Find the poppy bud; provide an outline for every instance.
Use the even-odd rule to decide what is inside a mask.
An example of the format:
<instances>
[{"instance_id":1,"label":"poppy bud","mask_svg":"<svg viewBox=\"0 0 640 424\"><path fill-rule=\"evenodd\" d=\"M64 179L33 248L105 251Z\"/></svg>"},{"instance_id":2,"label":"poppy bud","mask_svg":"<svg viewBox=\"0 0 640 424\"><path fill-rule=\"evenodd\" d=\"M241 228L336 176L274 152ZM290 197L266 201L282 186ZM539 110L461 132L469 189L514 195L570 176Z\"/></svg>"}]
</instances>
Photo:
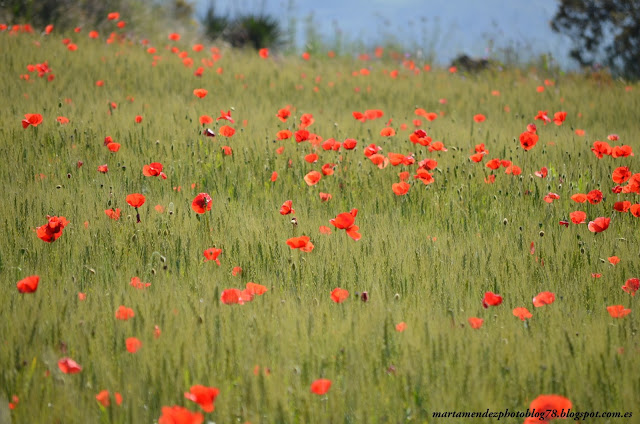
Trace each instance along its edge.
<instances>
[{"instance_id":1,"label":"poppy bud","mask_svg":"<svg viewBox=\"0 0 640 424\"><path fill-rule=\"evenodd\" d=\"M297 226L298 224L297 220L294 216L291 220L291 224L294 226Z\"/></svg>"},{"instance_id":2,"label":"poppy bud","mask_svg":"<svg viewBox=\"0 0 640 424\"><path fill-rule=\"evenodd\" d=\"M67 179L68 177L69 179L72 177L71 173L68 173L67 175Z\"/></svg>"},{"instance_id":3,"label":"poppy bud","mask_svg":"<svg viewBox=\"0 0 640 424\"><path fill-rule=\"evenodd\" d=\"M363 291L361 295L361 298L362 302L367 302L369 300L369 296L367 291Z\"/></svg>"},{"instance_id":4,"label":"poppy bud","mask_svg":"<svg viewBox=\"0 0 640 424\"><path fill-rule=\"evenodd\" d=\"M540 237L543 237L544 235L544 231L540 231L539 234Z\"/></svg>"}]
</instances>

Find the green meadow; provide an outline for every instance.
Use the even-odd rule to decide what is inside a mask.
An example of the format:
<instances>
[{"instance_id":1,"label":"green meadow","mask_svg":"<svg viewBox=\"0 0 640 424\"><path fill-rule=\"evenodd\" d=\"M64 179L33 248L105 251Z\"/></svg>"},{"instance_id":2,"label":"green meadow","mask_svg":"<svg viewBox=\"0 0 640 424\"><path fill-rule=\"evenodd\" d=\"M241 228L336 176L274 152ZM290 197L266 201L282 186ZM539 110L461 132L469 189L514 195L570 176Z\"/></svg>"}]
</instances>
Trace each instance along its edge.
<instances>
[{"instance_id":1,"label":"green meadow","mask_svg":"<svg viewBox=\"0 0 640 424\"><path fill-rule=\"evenodd\" d=\"M573 412L633 412L633 418L591 418L579 422L638 423L640 390L638 298L621 288L628 279L639 277L639 217L614 210L615 201L639 202L637 193L613 193L612 172L620 166L638 173L637 156L598 158L591 150L595 140L638 148L638 85L537 69L493 69L474 74L404 62L388 52L366 61L311 52L310 60L273 53L265 60L253 51L236 51L221 46L213 62L210 45L195 53L192 40L156 40L88 38L88 32L42 35L39 28L34 34L1 32L0 188L0 298L4 316L0 323L0 423L155 423L165 407L177 405L202 414L206 423L489 423L497 418L432 418L435 411L525 411L538 395L555 394L570 399ZM320 144L294 140L303 114L314 115L308 131L323 139L356 139L355 149L324 150ZM396 153L414 157L416 163L379 168L362 152L373 142L383 154ZM219 389L214 412L207 413L183 394L196 384ZM221 302L225 289L243 289L249 281L265 286L267 292L239 305ZM69 222L54 242L41 241L36 230L47 223L47 216L65 217ZM355 208L361 240L356 241L329 221ZM448 150L433 151L408 139L419 128ZM415 178L420 160L437 160L431 185ZM510 161L523 171L518 176L485 166L493 158ZM197 215L191 205L198 192L212 196L211 210ZM518 137L535 123L539 141L525 152ZM33 274L41 277L35 293L20 293L16 283ZM303 178L328 162L335 171L309 186ZM288 247L287 239L307 235L314 246L309 253ZM562 125L534 119L540 111L568 113ZM576 203L571 196L601 189L603 201ZM159 161L167 178L143 176L143 165ZM70 357L83 368L78 374L63 373L57 362ZM599 217L611 218L609 229L596 234L587 224ZM556 301L536 308L531 300L541 292L553 292ZM332 380L329 392L312 394L311 383L320 378ZM407 170L409 192L399 196L391 189ZM124 200L130 194L143 193L147 201L137 211ZM485 309L481 303L487 291L501 295L502 303ZM352 113L380 109L384 116L360 122ZM42 114L41 124L22 128L24 114ZM47 61L51 71L40 77L26 67ZM348 289L349 297L340 304L331 300L334 288ZM120 305L132 309L135 316L125 321L114 317ZM614 319L606 308L617 304L632 312ZM481 142L488 152L478 164L469 159ZM219 263L205 260L205 249L220 248ZM133 336L143 344L135 353L128 352L125 341ZM522 321L511 312L517 307L526 307L533 316ZM108 389L112 405L104 407L95 396ZM570 212L585 211L586 223L573 224ZM280 215L280 206L290 199L296 214ZM121 147L114 153L103 144L107 135ZM291 116L283 123L275 114L289 105ZM151 285L139 290L129 283L134 276ZM419 109L438 114L432 122L415 113ZM230 138L218 133L223 124L236 129ZM118 221L104 214L110 208L122 210ZM277 132L290 129L293 137L279 141ZM471 317L484 319L481 328L471 328ZM502 418L499 422L522 423L525 418ZM216 118L229 110L234 123ZM62 39L69 38L78 48L71 52ZM193 94L199 87L209 91L203 99ZM311 152L320 156L314 164L304 160ZM395 136L381 136L385 127L394 128ZM214 118L211 124L200 124L203 114ZM180 53L194 60L186 67ZM534 175L546 166L547 177ZM325 203L319 192L333 195ZM202 135L209 127L217 136Z\"/></svg>"}]
</instances>

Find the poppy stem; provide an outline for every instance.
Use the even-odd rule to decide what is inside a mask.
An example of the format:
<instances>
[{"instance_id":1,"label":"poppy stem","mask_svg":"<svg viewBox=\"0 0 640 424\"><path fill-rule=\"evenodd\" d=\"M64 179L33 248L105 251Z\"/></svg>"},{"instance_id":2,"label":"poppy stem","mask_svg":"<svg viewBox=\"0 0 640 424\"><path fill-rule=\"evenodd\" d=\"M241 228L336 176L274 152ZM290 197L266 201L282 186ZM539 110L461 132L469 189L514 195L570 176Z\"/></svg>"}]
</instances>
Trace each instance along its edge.
<instances>
[{"instance_id":1,"label":"poppy stem","mask_svg":"<svg viewBox=\"0 0 640 424\"><path fill-rule=\"evenodd\" d=\"M205 211L205 223L207 232L210 232L209 221L209 213L206 212L206 209Z\"/></svg>"},{"instance_id":2,"label":"poppy stem","mask_svg":"<svg viewBox=\"0 0 640 424\"><path fill-rule=\"evenodd\" d=\"M139 212L137 207L134 209L136 209L136 213L137 223L140 223L141 221Z\"/></svg>"}]
</instances>

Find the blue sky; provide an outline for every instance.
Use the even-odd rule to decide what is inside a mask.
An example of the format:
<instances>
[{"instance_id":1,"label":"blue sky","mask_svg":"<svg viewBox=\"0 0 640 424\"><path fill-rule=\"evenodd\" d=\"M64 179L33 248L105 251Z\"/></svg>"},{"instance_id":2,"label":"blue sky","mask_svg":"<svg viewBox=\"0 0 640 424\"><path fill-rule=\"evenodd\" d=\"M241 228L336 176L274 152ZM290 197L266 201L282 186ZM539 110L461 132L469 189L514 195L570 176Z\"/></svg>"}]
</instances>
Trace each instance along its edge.
<instances>
[{"instance_id":1,"label":"blue sky","mask_svg":"<svg viewBox=\"0 0 640 424\"><path fill-rule=\"evenodd\" d=\"M263 11L282 20L285 25L293 15L298 23L299 45L304 41L305 18L312 13L315 31L331 43L338 28L343 39L350 42L361 41L366 45L374 45L393 38L414 50L421 48L426 54L432 49L441 64L462 53L480 57L490 55L488 48L492 39L494 48L514 45L522 59L532 58L544 53L551 53L558 62L565 66L571 65L567 53L571 45L570 40L551 31L549 23L557 7L557 0L338 0L303 1L299 0L215 0L216 10L233 15L241 13ZM210 0L195 0L197 12L201 13L205 10Z\"/></svg>"}]
</instances>

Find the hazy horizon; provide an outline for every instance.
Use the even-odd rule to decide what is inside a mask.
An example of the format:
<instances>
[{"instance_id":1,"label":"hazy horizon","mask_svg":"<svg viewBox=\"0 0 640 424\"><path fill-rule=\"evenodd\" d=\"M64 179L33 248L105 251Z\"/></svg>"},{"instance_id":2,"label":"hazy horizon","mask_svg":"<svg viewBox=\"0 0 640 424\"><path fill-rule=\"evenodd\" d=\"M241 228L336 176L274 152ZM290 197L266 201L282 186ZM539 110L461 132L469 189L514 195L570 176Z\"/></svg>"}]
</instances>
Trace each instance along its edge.
<instances>
[{"instance_id":1,"label":"hazy horizon","mask_svg":"<svg viewBox=\"0 0 640 424\"><path fill-rule=\"evenodd\" d=\"M438 63L446 63L462 53L477 57L491 57L498 49L509 46L514 47L522 60L533 59L544 53L550 53L559 64L566 68L576 67L567 54L572 43L567 37L554 33L549 24L557 7L557 0L539 0L535 2L520 0L486 0L482 1L448 0L345 0L325 0L319 3L299 0L235 0L215 0L216 12L233 16L247 12L262 12L280 19L285 29L292 16L296 21L297 45L303 46L305 42L306 20L310 15L317 34L330 45L335 44L337 36L343 43L352 45L360 43L366 46L395 42L415 51L406 52L414 55L419 49L428 55L432 50ZM196 12L200 17L212 0L195 0Z\"/></svg>"}]
</instances>

